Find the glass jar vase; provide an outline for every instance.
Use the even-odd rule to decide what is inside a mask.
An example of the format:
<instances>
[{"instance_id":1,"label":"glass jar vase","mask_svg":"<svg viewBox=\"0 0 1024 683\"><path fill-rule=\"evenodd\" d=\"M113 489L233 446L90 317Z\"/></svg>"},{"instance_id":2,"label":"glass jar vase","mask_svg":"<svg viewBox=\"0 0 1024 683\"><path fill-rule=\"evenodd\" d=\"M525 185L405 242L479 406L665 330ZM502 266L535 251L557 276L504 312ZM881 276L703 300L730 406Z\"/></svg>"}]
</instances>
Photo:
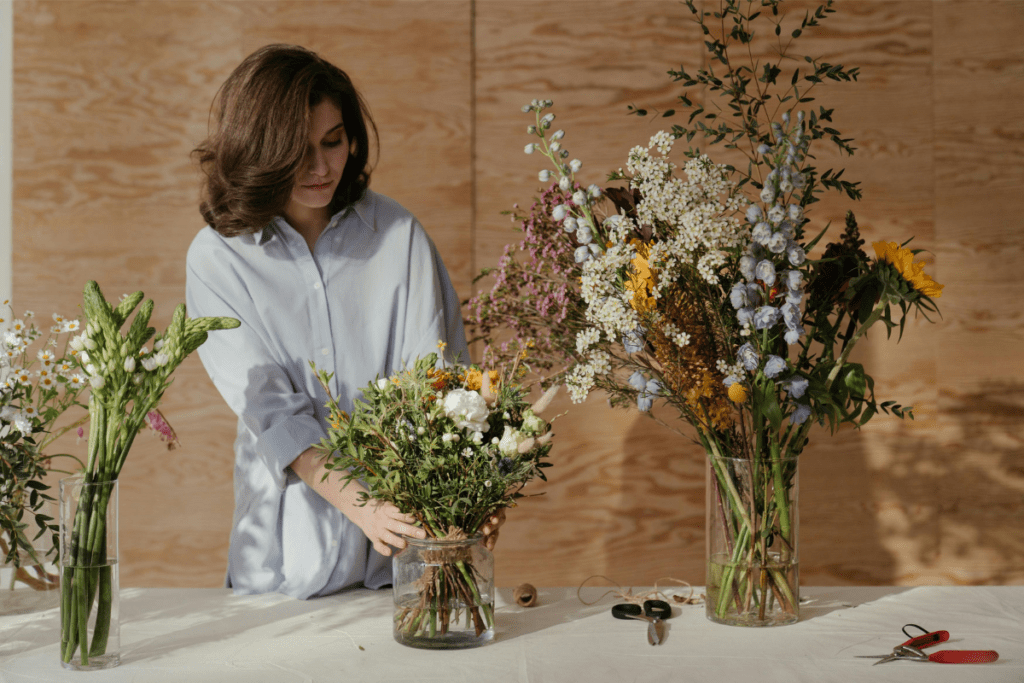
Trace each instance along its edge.
<instances>
[{"instance_id":1,"label":"glass jar vase","mask_svg":"<svg viewBox=\"0 0 1024 683\"><path fill-rule=\"evenodd\" d=\"M394 637L398 642L411 647L430 649L456 649L477 647L492 640L494 633L494 607L493 554L482 545L480 535L459 540L421 539L406 538L407 545L393 560Z\"/></svg>"}]
</instances>

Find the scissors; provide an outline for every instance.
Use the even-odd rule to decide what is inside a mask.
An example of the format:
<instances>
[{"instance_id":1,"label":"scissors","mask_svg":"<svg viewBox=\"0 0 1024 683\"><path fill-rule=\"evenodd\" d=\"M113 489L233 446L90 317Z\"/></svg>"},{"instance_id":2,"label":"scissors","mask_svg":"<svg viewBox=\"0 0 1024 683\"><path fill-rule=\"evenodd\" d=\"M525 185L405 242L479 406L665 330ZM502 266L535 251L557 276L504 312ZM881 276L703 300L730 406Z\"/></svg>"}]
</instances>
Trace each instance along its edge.
<instances>
[{"instance_id":1,"label":"scissors","mask_svg":"<svg viewBox=\"0 0 1024 683\"><path fill-rule=\"evenodd\" d=\"M923 649L948 641L950 637L948 631L941 630L933 632L926 632L922 635L916 636L893 648L892 652L884 655L858 655L862 658L875 658L879 660L874 665L895 661L931 662L956 664L967 663L984 663L996 661L998 657L998 653L992 650L941 650L928 655ZM912 624L908 624L918 628L925 631L922 627ZM905 626L903 630L905 635L909 635Z\"/></svg>"},{"instance_id":2,"label":"scissors","mask_svg":"<svg viewBox=\"0 0 1024 683\"><path fill-rule=\"evenodd\" d=\"M614 605L612 609L612 616L618 619L635 619L647 621L649 625L647 630L648 642L652 645L659 645L665 640L666 628L662 620L671 617L671 608L667 602L660 600L645 600L642 607L636 604L627 603Z\"/></svg>"}]
</instances>

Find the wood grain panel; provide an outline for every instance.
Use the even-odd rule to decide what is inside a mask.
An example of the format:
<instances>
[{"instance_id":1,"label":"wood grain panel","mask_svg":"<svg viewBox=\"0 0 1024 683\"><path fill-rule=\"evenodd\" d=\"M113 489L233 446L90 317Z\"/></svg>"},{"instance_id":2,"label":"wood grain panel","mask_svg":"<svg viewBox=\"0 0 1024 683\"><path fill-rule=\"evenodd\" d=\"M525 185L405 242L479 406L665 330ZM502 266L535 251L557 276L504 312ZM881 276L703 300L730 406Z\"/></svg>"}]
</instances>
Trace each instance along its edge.
<instances>
[{"instance_id":1,"label":"wood grain panel","mask_svg":"<svg viewBox=\"0 0 1024 683\"><path fill-rule=\"evenodd\" d=\"M1024 582L1024 365L1020 351L1024 336L1024 278L1021 273L1024 200L1019 191L1024 179L1024 50L1016 37L1024 28L1024 6L1014 1L995 1L963 5L940 3L933 5L935 45L934 116L936 135L935 216L940 281L948 283L942 324L937 335L936 357L940 431L921 442L908 444L905 436L892 447L926 449L935 470L924 473L920 488L905 492L893 481L902 498L919 497L930 488L939 513L941 541L934 545L934 557L920 557L908 567L929 582L936 576L959 583Z\"/></svg>"},{"instance_id":2,"label":"wood grain panel","mask_svg":"<svg viewBox=\"0 0 1024 683\"><path fill-rule=\"evenodd\" d=\"M368 100L381 132L381 155L372 185L413 210L436 241L461 297L472 294L471 277L519 236L500 212L528 202L538 188L539 157L523 155L528 121L519 108L533 98L552 98L566 148L584 162L581 178L602 184L607 171L623 166L627 151L672 121L628 117L627 104L665 110L680 92L664 72L703 59L700 33L676 0L316 2L19 0L15 1L14 290L17 308L75 313L85 280L96 277L110 297L141 288L157 301L156 326L164 326L184 292L184 252L199 226L197 176L188 153L206 134L208 105L219 84L248 52L268 42L304 43L346 69ZM841 158L826 142L815 151L819 168L842 167L864 186L862 203L833 196L813 207L815 221L840 223L847 208L855 209L866 240L915 238L937 280L945 284L939 325L913 321L898 346L878 329L855 355L875 374L879 395L917 406L916 422L879 418L862 431L814 432L801 468L802 579L809 584L1024 583L1024 367L1020 353L1024 321L1020 186L1024 181L1024 51L1020 44L1024 15L1019 1L862 0L840 3L838 13L799 41L800 50L861 69L859 83L820 87L819 103L836 109L836 127L855 140L856 156ZM498 584L574 585L597 573L629 586L671 577L703 582L704 467L701 450L634 411L611 411L597 394L576 407L563 394L555 402L557 440L549 482L529 486L537 495L511 511L496 552ZM231 519L233 418L194 357L182 365L163 405L184 444L172 453L144 434L127 464L122 486L122 581L126 585L221 585ZM817 3L787 1L791 19Z\"/></svg>"}]
</instances>

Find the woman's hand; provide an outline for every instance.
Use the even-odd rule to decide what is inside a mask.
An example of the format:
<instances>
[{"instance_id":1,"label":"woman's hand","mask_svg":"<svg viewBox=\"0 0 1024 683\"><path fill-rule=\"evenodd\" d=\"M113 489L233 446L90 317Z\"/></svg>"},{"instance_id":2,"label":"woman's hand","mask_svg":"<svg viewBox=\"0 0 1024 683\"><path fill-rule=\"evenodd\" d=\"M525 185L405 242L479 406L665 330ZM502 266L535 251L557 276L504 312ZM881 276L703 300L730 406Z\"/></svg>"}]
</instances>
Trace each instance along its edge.
<instances>
[{"instance_id":1,"label":"woman's hand","mask_svg":"<svg viewBox=\"0 0 1024 683\"><path fill-rule=\"evenodd\" d=\"M425 531L421 528L414 526L416 520L410 515L401 513L394 504L372 499L363 506L353 505L341 510L351 521L359 527L371 542L375 550L382 555L391 556L391 546L401 550L407 543L400 535L422 539L426 537ZM354 482L348 485L354 486Z\"/></svg>"},{"instance_id":2,"label":"woman's hand","mask_svg":"<svg viewBox=\"0 0 1024 683\"><path fill-rule=\"evenodd\" d=\"M482 539L485 546L488 550L493 550L499 535L499 528L506 522L505 508L497 508L487 519L485 524L479 529L485 538Z\"/></svg>"}]
</instances>

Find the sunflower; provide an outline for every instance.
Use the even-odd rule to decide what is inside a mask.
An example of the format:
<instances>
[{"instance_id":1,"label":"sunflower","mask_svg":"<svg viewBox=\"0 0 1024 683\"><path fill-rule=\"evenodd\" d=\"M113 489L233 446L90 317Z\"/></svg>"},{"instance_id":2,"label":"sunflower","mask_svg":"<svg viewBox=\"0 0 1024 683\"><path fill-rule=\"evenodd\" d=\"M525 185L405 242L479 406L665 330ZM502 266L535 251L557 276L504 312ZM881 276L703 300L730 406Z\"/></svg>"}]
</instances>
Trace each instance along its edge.
<instances>
[{"instance_id":1,"label":"sunflower","mask_svg":"<svg viewBox=\"0 0 1024 683\"><path fill-rule=\"evenodd\" d=\"M931 277L924 273L924 264L919 262L915 263L913 251L894 242L887 242L883 241L872 243L878 260L890 263L911 286L923 295L932 298L939 298L944 286L934 281Z\"/></svg>"}]
</instances>

